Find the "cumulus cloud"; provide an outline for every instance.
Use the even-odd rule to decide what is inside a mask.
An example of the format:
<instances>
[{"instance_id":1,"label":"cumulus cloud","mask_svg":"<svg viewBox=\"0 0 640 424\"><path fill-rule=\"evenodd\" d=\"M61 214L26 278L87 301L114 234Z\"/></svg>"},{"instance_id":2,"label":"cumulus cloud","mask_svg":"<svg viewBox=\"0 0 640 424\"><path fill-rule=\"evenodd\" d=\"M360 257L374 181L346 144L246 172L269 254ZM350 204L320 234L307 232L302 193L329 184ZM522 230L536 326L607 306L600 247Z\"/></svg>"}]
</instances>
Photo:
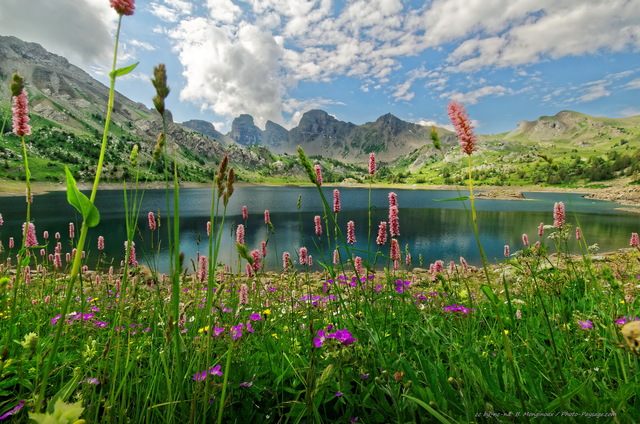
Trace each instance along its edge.
<instances>
[{"instance_id":1,"label":"cumulus cloud","mask_svg":"<svg viewBox=\"0 0 640 424\"><path fill-rule=\"evenodd\" d=\"M462 93L457 91L442 93L439 97L444 99L453 100L469 105L477 104L481 98L489 96L498 97L511 93L511 90L503 86L498 85L496 86L485 86L477 89Z\"/></svg>"},{"instance_id":2,"label":"cumulus cloud","mask_svg":"<svg viewBox=\"0 0 640 424\"><path fill-rule=\"evenodd\" d=\"M531 1L523 0L512 2L507 0L499 1L488 2L487 9L491 9L495 6L505 7L505 13L494 10L495 16L484 21L475 21L470 16L462 27L467 29L478 28L475 32L467 32L475 35L461 43L448 58L452 70L461 71L471 71L490 66L509 67L530 64L544 60L609 51L616 52L628 48L640 48L640 30L638 23L640 16L640 3L629 0L612 0L605 2L585 2L578 0L568 0L561 2L550 0ZM463 35L458 28L458 36ZM454 4L463 0L454 0Z\"/></svg>"},{"instance_id":3,"label":"cumulus cloud","mask_svg":"<svg viewBox=\"0 0 640 424\"><path fill-rule=\"evenodd\" d=\"M233 117L241 113L251 113L258 124L270 119L282 124L295 119L299 111L293 104L306 104L304 99L292 99L291 92L301 82L327 83L339 77L357 79L362 92L383 89L393 100L407 102L414 100L417 80L425 80L423 87L446 99L457 99L473 105L483 98L516 93L519 88L512 88L526 77L531 82L540 82L542 74L526 70L527 66L538 62L566 57L640 48L640 3L634 0L612 0L586 3L581 0L437 0L421 5L395 0L354 0L344 4L327 0L209 0L199 3L197 15L195 2L183 0L157 0L152 2L151 11L167 22L166 27L184 68L185 85L180 93L181 99L195 103L218 114ZM452 73L476 73L482 69L514 68L515 79L508 81L486 81L480 86L470 84L466 90L452 90ZM408 65L405 59L431 51L437 52L444 62L434 65ZM606 96L612 87L585 87L579 97L584 101Z\"/></svg>"},{"instance_id":4,"label":"cumulus cloud","mask_svg":"<svg viewBox=\"0 0 640 424\"><path fill-rule=\"evenodd\" d=\"M185 69L183 74L187 79L187 83L180 93L180 99L202 104L201 109L209 109L220 115L235 116L241 113L250 113L261 126L267 120L282 122L283 99L285 94L284 86L280 74L281 47L276 43L273 37L251 24L243 23L234 32L210 25L208 18L194 18L182 22L170 35L176 40L180 59Z\"/></svg>"},{"instance_id":5,"label":"cumulus cloud","mask_svg":"<svg viewBox=\"0 0 640 424\"><path fill-rule=\"evenodd\" d=\"M65 57L73 63L87 65L97 60L101 60L110 54L113 44L111 33L115 27L117 15L109 6L108 1L98 0L28 0L28 10L24 0L1 0L0 5L0 27L3 35L12 35L26 41L35 42L42 45L45 49Z\"/></svg>"}]
</instances>

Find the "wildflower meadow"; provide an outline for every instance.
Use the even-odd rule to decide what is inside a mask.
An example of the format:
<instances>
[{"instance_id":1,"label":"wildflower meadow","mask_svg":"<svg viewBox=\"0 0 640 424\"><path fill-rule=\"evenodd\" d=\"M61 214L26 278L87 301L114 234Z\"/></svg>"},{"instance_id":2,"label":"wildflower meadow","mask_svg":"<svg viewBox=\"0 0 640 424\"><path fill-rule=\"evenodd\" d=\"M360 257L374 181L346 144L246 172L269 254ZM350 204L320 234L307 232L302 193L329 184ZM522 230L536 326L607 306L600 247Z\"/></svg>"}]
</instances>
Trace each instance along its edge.
<instances>
[{"instance_id":1,"label":"wildflower meadow","mask_svg":"<svg viewBox=\"0 0 640 424\"><path fill-rule=\"evenodd\" d=\"M447 110L457 133L463 157L469 157L469 184L453 202L465 202L483 265L472 268L464 258L428 258L429 268L415 268L417 258L403 248L402 207L393 191L388 197L387 222L343 220L339 188L327 200L322 189L322 169L299 150L298 158L323 204L311 223L316 237L295 251L283 252L279 271L265 271L264 257L276 254L268 235L277 228L268 210L261 222L251 222L245 206L232 234L222 231L236 177L226 156L211 179L212 201L209 220L201 223L206 247L196 258L185 258L180 249L180 189L176 163L167 144L164 102L169 92L164 64L153 69L154 106L163 119L154 156L165 164L166 209L160 213L142 210L145 181L124 182L126 239L119 258L103 258L104 235L95 234L99 245L87 247L87 236L101 219L95 205L107 144L115 81L136 66L115 69L119 32L116 36L107 115L95 179L89 197L80 192L71 173L66 170L67 198L84 219L78 229L71 223L68 234L50 234L30 219L32 201L27 145L30 133L25 81L17 73L12 82L13 129L23 145L26 188L25 216L21 240L3 240L3 219L0 211L0 421L25 423L349 423L640 422L640 243L637 233L630 234L629 244L612 253L596 254L585 241L589 233L559 201L547 220L521 237L521 245L505 245L503 261L489 264L480 241L482 228L475 211L471 157L478 148L470 121L462 103L452 102ZM170 272L160 273L155 265L153 249L162 237L170 242ZM222 237L234 238L238 260L227 264L220 262ZM253 247L245 244L245 230L249 225L265 225L265 240ZM110 0L123 25L135 9L133 0ZM368 171L371 184L376 179L376 157L371 153ZM135 248L142 245L153 247L142 260ZM578 241L579 254L568 251L568 240ZM368 249L355 249L356 240L367 239ZM436 131L432 132L434 146L440 146ZM130 158L134 164L138 153L135 147ZM99 255L94 262L86 252Z\"/></svg>"}]
</instances>

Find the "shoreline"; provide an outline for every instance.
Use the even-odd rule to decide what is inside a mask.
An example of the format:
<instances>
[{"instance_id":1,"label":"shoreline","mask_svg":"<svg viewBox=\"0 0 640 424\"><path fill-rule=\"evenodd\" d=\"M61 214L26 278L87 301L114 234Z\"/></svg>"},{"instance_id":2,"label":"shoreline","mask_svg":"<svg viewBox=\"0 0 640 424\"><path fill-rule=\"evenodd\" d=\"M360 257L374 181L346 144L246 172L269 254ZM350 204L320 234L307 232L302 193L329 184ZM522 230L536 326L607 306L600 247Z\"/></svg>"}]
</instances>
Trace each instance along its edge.
<instances>
[{"instance_id":1,"label":"shoreline","mask_svg":"<svg viewBox=\"0 0 640 424\"><path fill-rule=\"evenodd\" d=\"M610 201L620 204L625 211L640 213L640 185L623 185L620 181L609 187L600 188L586 187L573 188L540 186L492 186L474 185L476 199L501 200L528 200L521 194L525 192L574 193L583 193L585 198ZM399 184L385 184L350 183L346 184L323 184L327 187L379 188L417 190L468 190L468 186L435 185ZM0 180L0 197L24 196L25 192L25 181ZM62 182L31 182L32 195L38 195L56 191L66 191L66 185ZM296 187L306 187L312 185L307 183L268 184L270 183L260 184L244 182L236 182L235 187L283 186ZM180 188L211 188L211 183L181 182ZM119 190L123 188L123 183L100 183L99 190ZM143 189L164 189L166 186L165 182L155 181L144 184ZM93 184L80 182L76 185L82 191L91 190Z\"/></svg>"}]
</instances>

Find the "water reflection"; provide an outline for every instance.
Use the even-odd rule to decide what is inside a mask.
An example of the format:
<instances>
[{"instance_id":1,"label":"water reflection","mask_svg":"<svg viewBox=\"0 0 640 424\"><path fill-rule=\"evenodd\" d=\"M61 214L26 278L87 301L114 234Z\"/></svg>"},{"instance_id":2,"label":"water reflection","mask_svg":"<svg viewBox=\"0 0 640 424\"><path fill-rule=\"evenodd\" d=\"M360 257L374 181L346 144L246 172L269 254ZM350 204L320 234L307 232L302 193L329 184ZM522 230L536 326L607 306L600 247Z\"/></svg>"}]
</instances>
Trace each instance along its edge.
<instances>
[{"instance_id":1,"label":"water reflection","mask_svg":"<svg viewBox=\"0 0 640 424\"><path fill-rule=\"evenodd\" d=\"M505 243L514 251L522 247L521 234L528 233L531 244L538 240L537 227L540 222L552 223L553 202L563 201L567 209L567 222L581 227L587 244L598 243L602 251L627 247L631 232L639 231L637 214L617 210L614 203L582 198L579 194L552 193L525 193L526 201L477 200L478 220L482 242L489 259L501 260ZM238 187L231 199L222 238L220 261L235 267L237 258L233 228L240 223L246 224L246 243L250 250L257 249L268 236L262 212L269 208L276 233L268 234L269 244L265 265L272 270L280 269L282 253L287 250L295 257L300 246L306 246L318 261L322 258L323 252L316 249L313 217L322 214L322 205L315 187ZM401 236L399 240L403 252L407 244L417 266L417 256L422 255L426 265L436 260L457 261L461 255L471 264L480 264L476 242L471 228L468 212L461 201L445 202L437 200L459 197L457 191L415 190L394 190L398 195ZM135 240L140 263L153 259L161 270L166 271L168 254L166 234L167 201L164 190L147 190L144 195L139 224L140 230ZM97 197L97 204L102 217L100 225L90 231L86 248L91 263L97 256L97 237L105 236L105 252L103 257L118 263L123 259L125 234L123 192L117 191L100 191ZM211 207L211 193L209 189L183 189L181 193L181 249L188 259L195 259L197 251L205 255L208 248L206 225ZM72 249L68 236L68 222L75 222L79 229L80 218L76 211L68 205L64 191L35 196L32 213L41 244L43 231L62 233L63 253ZM356 222L357 249L367 250L368 190L360 188L340 188L342 209L337 220L344 232L348 220ZM24 219L25 207L23 197L0 198L0 211L6 223L0 229L0 239L6 249L9 237L20 238L20 228ZM373 189L372 194L372 221L371 250L376 251L375 239L379 222L388 220L388 189ZM153 239L145 218L149 211L160 212L162 237ZM246 222L241 218L242 205L247 205L250 216ZM330 201L333 188L325 187L324 192ZM324 251L324 256L329 261L331 252ZM388 254L388 244L383 249L383 253ZM300 210L296 207L300 196Z\"/></svg>"}]
</instances>

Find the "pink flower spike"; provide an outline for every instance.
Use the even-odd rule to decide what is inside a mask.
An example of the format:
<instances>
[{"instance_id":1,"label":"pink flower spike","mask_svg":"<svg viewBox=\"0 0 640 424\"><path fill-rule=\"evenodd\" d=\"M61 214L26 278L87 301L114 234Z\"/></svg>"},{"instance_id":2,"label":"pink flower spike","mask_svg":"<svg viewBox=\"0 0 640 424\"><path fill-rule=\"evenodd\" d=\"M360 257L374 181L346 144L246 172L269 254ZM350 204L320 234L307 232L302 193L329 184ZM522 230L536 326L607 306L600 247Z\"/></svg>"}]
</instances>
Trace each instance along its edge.
<instances>
[{"instance_id":1,"label":"pink flower spike","mask_svg":"<svg viewBox=\"0 0 640 424\"><path fill-rule=\"evenodd\" d=\"M301 265L303 265L307 264L308 254L307 248L305 247L301 247L299 251L299 261Z\"/></svg>"},{"instance_id":2,"label":"pink flower spike","mask_svg":"<svg viewBox=\"0 0 640 424\"><path fill-rule=\"evenodd\" d=\"M13 97L13 106L12 110L13 114L13 131L16 135L20 136L31 135L31 128L28 124L30 119L27 115L28 111L28 103L27 98L26 91L23 87L21 94L17 96Z\"/></svg>"},{"instance_id":3,"label":"pink flower spike","mask_svg":"<svg viewBox=\"0 0 640 424\"><path fill-rule=\"evenodd\" d=\"M391 239L390 258L395 261L399 261L401 260L399 244L397 240L398 239L393 238Z\"/></svg>"},{"instance_id":4,"label":"pink flower spike","mask_svg":"<svg viewBox=\"0 0 640 424\"><path fill-rule=\"evenodd\" d=\"M99 251L103 251L105 247L104 242L104 238L103 236L99 236L97 241L98 249Z\"/></svg>"},{"instance_id":5,"label":"pink flower spike","mask_svg":"<svg viewBox=\"0 0 640 424\"><path fill-rule=\"evenodd\" d=\"M236 231L236 242L239 244L244 245L245 241L245 229L243 224L239 224Z\"/></svg>"},{"instance_id":6,"label":"pink flower spike","mask_svg":"<svg viewBox=\"0 0 640 424\"><path fill-rule=\"evenodd\" d=\"M267 224L267 225L271 222L270 218L270 214L269 210L265 210L264 212L265 224Z\"/></svg>"},{"instance_id":7,"label":"pink flower spike","mask_svg":"<svg viewBox=\"0 0 640 424\"><path fill-rule=\"evenodd\" d=\"M630 246L633 247L640 248L640 239L638 233L632 233L631 236L630 242Z\"/></svg>"},{"instance_id":8,"label":"pink flower spike","mask_svg":"<svg viewBox=\"0 0 640 424\"><path fill-rule=\"evenodd\" d=\"M320 216L316 216L314 217L315 231L316 235L322 235L322 231L321 218Z\"/></svg>"},{"instance_id":9,"label":"pink flower spike","mask_svg":"<svg viewBox=\"0 0 640 424\"><path fill-rule=\"evenodd\" d=\"M33 247L38 245L38 244L36 236L35 227L33 223L29 222L30 223L23 223L23 233L25 236L25 247Z\"/></svg>"},{"instance_id":10,"label":"pink flower spike","mask_svg":"<svg viewBox=\"0 0 640 424\"><path fill-rule=\"evenodd\" d=\"M333 194L333 210L335 213L340 212L341 206L340 198L340 194L338 189L334 189Z\"/></svg>"},{"instance_id":11,"label":"pink flower spike","mask_svg":"<svg viewBox=\"0 0 640 424\"><path fill-rule=\"evenodd\" d=\"M148 222L150 230L152 231L156 230L157 226L157 225L154 213L153 212L149 212L148 215Z\"/></svg>"},{"instance_id":12,"label":"pink flower spike","mask_svg":"<svg viewBox=\"0 0 640 424\"><path fill-rule=\"evenodd\" d=\"M466 111L463 105L455 101L451 101L447 107L448 114L451 121L458 136L460 146L464 154L470 155L477 150L476 141L476 137L473 131L473 127Z\"/></svg>"},{"instance_id":13,"label":"pink flower spike","mask_svg":"<svg viewBox=\"0 0 640 424\"><path fill-rule=\"evenodd\" d=\"M125 15L129 16L134 14L134 10L135 8L134 4L134 0L110 0L110 6L120 15Z\"/></svg>"},{"instance_id":14,"label":"pink flower spike","mask_svg":"<svg viewBox=\"0 0 640 424\"><path fill-rule=\"evenodd\" d=\"M242 216L244 220L248 219L248 211L247 206L242 206Z\"/></svg>"},{"instance_id":15,"label":"pink flower spike","mask_svg":"<svg viewBox=\"0 0 640 424\"><path fill-rule=\"evenodd\" d=\"M399 224L398 209L397 205L392 205L389 209L389 230L392 237L396 237L400 235L399 230Z\"/></svg>"},{"instance_id":16,"label":"pink flower spike","mask_svg":"<svg viewBox=\"0 0 640 424\"><path fill-rule=\"evenodd\" d=\"M353 245L356 241L355 232L355 225L354 221L349 221L347 224L347 242Z\"/></svg>"},{"instance_id":17,"label":"pink flower spike","mask_svg":"<svg viewBox=\"0 0 640 424\"><path fill-rule=\"evenodd\" d=\"M382 221L384 222L380 222L379 226L378 233L376 240L376 244L380 246L384 245L386 243L387 239L387 222Z\"/></svg>"},{"instance_id":18,"label":"pink flower spike","mask_svg":"<svg viewBox=\"0 0 640 424\"><path fill-rule=\"evenodd\" d=\"M554 227L559 229L562 228L565 223L565 208L563 202L556 202L554 206Z\"/></svg>"},{"instance_id":19,"label":"pink flower spike","mask_svg":"<svg viewBox=\"0 0 640 424\"><path fill-rule=\"evenodd\" d=\"M374 175L376 171L376 162L375 153L371 153L369 156L369 173L370 175Z\"/></svg>"},{"instance_id":20,"label":"pink flower spike","mask_svg":"<svg viewBox=\"0 0 640 424\"><path fill-rule=\"evenodd\" d=\"M576 227L576 240L581 240L582 236L581 231L579 227Z\"/></svg>"},{"instance_id":21,"label":"pink flower spike","mask_svg":"<svg viewBox=\"0 0 640 424\"><path fill-rule=\"evenodd\" d=\"M510 254L510 252L509 245L505 245L504 248L504 254L505 258L509 258Z\"/></svg>"},{"instance_id":22,"label":"pink flower spike","mask_svg":"<svg viewBox=\"0 0 640 424\"><path fill-rule=\"evenodd\" d=\"M284 270L288 270L291 262L290 252L284 252L283 255L283 268Z\"/></svg>"},{"instance_id":23,"label":"pink flower spike","mask_svg":"<svg viewBox=\"0 0 640 424\"><path fill-rule=\"evenodd\" d=\"M524 246L529 246L529 242L527 234L522 234L522 239Z\"/></svg>"},{"instance_id":24,"label":"pink flower spike","mask_svg":"<svg viewBox=\"0 0 640 424\"><path fill-rule=\"evenodd\" d=\"M317 180L318 186L321 186L323 182L322 174L320 165L317 164L313 166L316 174L316 178Z\"/></svg>"}]
</instances>

